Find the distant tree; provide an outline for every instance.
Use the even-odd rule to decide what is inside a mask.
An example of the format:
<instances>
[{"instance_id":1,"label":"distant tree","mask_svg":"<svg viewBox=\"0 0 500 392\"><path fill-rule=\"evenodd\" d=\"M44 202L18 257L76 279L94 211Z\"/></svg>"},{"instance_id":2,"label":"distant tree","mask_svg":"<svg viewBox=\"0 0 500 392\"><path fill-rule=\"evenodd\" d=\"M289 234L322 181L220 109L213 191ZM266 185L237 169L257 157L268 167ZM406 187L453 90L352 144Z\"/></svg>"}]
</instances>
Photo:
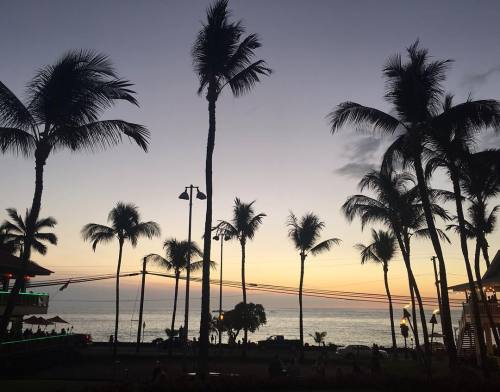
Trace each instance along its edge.
<instances>
[{"instance_id":1,"label":"distant tree","mask_svg":"<svg viewBox=\"0 0 500 392\"><path fill-rule=\"evenodd\" d=\"M98 244L105 244L117 239L119 245L119 249L116 276L116 292L114 341L113 350L113 356L116 356L117 350L119 315L119 285L123 246L127 240L134 248L137 244L140 237L146 237L150 239L160 235L160 226L155 222L151 221L145 222L141 222L138 207L134 204L118 202L116 206L111 210L108 216L108 222L112 225L108 226L94 223L89 223L82 228L81 233L84 240L92 243L92 248L94 253Z\"/></svg>"},{"instance_id":2,"label":"distant tree","mask_svg":"<svg viewBox=\"0 0 500 392\"><path fill-rule=\"evenodd\" d=\"M29 219L30 212L27 208L24 218L13 208L9 208L6 210L11 220L5 220L0 227L0 231L3 231L5 245L15 251L19 251L22 255L24 246L27 242L27 227L26 225ZM54 217L49 217L45 218L39 219L35 222L34 234L31 242L31 246L33 250L43 255L47 254L47 246L43 243L46 242L52 245L57 245L58 240L56 235L54 233L42 232L42 230L54 228L57 223Z\"/></svg>"},{"instance_id":3,"label":"distant tree","mask_svg":"<svg viewBox=\"0 0 500 392\"><path fill-rule=\"evenodd\" d=\"M31 209L30 219L26 223L26 241L21 259L22 269L16 276L16 280L3 315L0 319L0 338L4 336L22 284L25 269L30 258L31 246L41 207L44 182L44 171L48 158L53 152L68 149L72 151L95 151L119 144L125 135L146 151L150 132L145 127L118 119L100 120L103 113L119 101L123 101L138 105L130 82L119 77L108 56L90 51L79 50L66 53L54 64L41 67L27 86L27 98L24 102L0 81L0 153L11 152L35 160L35 187Z\"/></svg>"},{"instance_id":4,"label":"distant tree","mask_svg":"<svg viewBox=\"0 0 500 392\"><path fill-rule=\"evenodd\" d=\"M303 328L303 311L302 298L303 286L305 263L306 259L310 254L314 256L330 250L332 246L340 244L341 240L337 238L331 238L318 243L321 232L324 228L324 224L317 215L310 213L305 214L302 218L298 218L291 212L288 219L287 225L289 229L288 235L293 242L300 255L300 270L299 293L299 326L301 350L301 356L303 356L304 335Z\"/></svg>"},{"instance_id":5,"label":"distant tree","mask_svg":"<svg viewBox=\"0 0 500 392\"><path fill-rule=\"evenodd\" d=\"M261 226L263 218L267 215L263 213L255 214L253 206L255 202L247 203L242 202L239 198L236 198L234 203L232 220L229 222L221 220L215 229L223 229L229 239L234 239L239 241L241 248L241 272L243 299L243 303L247 304L245 271L246 255L246 244L248 240L252 240L256 233L257 229ZM244 345L247 341L247 332L245 329L244 334Z\"/></svg>"},{"instance_id":6,"label":"distant tree","mask_svg":"<svg viewBox=\"0 0 500 392\"><path fill-rule=\"evenodd\" d=\"M361 264L365 264L366 262L371 261L382 265L384 274L384 281L386 293L389 303L389 309L392 344L393 349L397 348L394 322L392 298L389 287L388 278L388 267L390 260L394 257L396 250L396 237L390 232L381 230L377 231L372 229L372 242L370 245L366 246L362 244L357 244L356 247L360 252L361 256Z\"/></svg>"},{"instance_id":7,"label":"distant tree","mask_svg":"<svg viewBox=\"0 0 500 392\"><path fill-rule=\"evenodd\" d=\"M310 337L312 337L315 343L318 344L318 347L322 345L320 344L324 344L325 339L327 335L327 333L326 331L320 332L317 331L313 333L315 334L309 334Z\"/></svg>"},{"instance_id":8,"label":"distant tree","mask_svg":"<svg viewBox=\"0 0 500 392\"><path fill-rule=\"evenodd\" d=\"M189 256L196 256L201 257L202 254L200 249L195 242L191 242L191 250L188 240L179 241L175 238L171 238L164 241L163 247L165 250L165 257L155 254L150 254L146 256L148 261L152 261L161 267L168 271L173 271L175 276L174 303L170 330L174 331L175 325L178 295L178 288L181 272L187 268ZM190 270L194 272L202 268L202 261L190 262Z\"/></svg>"},{"instance_id":9,"label":"distant tree","mask_svg":"<svg viewBox=\"0 0 500 392\"><path fill-rule=\"evenodd\" d=\"M200 372L206 375L208 363L209 325L211 319L210 310L210 269L209 265L211 246L213 185L212 180L212 162L215 143L216 123L216 103L220 95L226 87L230 88L233 95L238 97L250 91L259 82L261 77L272 73L263 60L253 61L255 50L261 46L260 40L256 34L250 34L244 38L245 28L241 22L234 23L229 20L228 0L218 0L209 7L206 13L206 21L198 33L192 49L193 65L199 80L198 94L206 93L206 98L208 102L209 124L205 172L206 179L207 203L204 231L204 242L203 253L205 263L203 267L202 296L200 331Z\"/></svg>"},{"instance_id":10,"label":"distant tree","mask_svg":"<svg viewBox=\"0 0 500 392\"><path fill-rule=\"evenodd\" d=\"M11 240L10 231L2 225L0 225L0 250L7 253L12 254L14 254L17 250L15 246L12 242Z\"/></svg>"},{"instance_id":11,"label":"distant tree","mask_svg":"<svg viewBox=\"0 0 500 392\"><path fill-rule=\"evenodd\" d=\"M260 304L249 303L247 304L240 302L231 310L224 313L224 318L222 324L223 330L228 333L229 343L235 343L238 336L242 329L252 333L259 329L260 326L265 325L267 321L264 307Z\"/></svg>"}]
</instances>

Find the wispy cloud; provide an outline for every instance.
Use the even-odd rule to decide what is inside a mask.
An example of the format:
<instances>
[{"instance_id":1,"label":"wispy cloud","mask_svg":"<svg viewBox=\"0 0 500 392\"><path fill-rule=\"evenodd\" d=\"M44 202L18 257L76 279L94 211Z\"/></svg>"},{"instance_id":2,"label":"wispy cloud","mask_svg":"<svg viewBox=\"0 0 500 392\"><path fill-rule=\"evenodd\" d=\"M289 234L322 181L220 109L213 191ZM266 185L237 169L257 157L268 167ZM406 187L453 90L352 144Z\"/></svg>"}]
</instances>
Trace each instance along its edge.
<instances>
[{"instance_id":1,"label":"wispy cloud","mask_svg":"<svg viewBox=\"0 0 500 392\"><path fill-rule=\"evenodd\" d=\"M359 179L363 176L368 172L376 168L375 164L367 163L357 163L351 162L341 167L336 169L335 172L344 176L355 179Z\"/></svg>"},{"instance_id":2,"label":"wispy cloud","mask_svg":"<svg viewBox=\"0 0 500 392\"><path fill-rule=\"evenodd\" d=\"M467 88L471 88L478 87L485 84L491 77L497 75L495 74L500 74L500 65L496 65L483 72L479 73L474 73L465 75L462 81L461 86Z\"/></svg>"}]
</instances>

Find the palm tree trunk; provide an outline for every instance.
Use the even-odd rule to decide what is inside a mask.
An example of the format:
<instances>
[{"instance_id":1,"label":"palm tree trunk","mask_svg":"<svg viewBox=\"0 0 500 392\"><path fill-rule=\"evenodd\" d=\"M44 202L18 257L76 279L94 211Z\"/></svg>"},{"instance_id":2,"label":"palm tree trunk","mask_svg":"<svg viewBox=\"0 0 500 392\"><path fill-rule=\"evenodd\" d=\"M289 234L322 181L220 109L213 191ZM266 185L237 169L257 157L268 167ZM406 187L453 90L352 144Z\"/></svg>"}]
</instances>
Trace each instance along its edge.
<instances>
[{"instance_id":1,"label":"palm tree trunk","mask_svg":"<svg viewBox=\"0 0 500 392\"><path fill-rule=\"evenodd\" d=\"M24 283L25 270L28 264L30 258L31 248L34 236L36 223L38 219L41 207L41 201L43 190L43 183L44 167L50 152L50 148L40 146L35 152L35 188L32 203L31 211L26 223L26 236L23 251L21 257L21 271L16 275L16 280L9 296L3 315L0 319L0 341L5 338L9 322L15 307L16 300Z\"/></svg>"},{"instance_id":2,"label":"palm tree trunk","mask_svg":"<svg viewBox=\"0 0 500 392\"><path fill-rule=\"evenodd\" d=\"M115 300L115 323L114 332L113 353L113 357L116 357L117 353L118 334L119 318L119 285L121 265L122 257L122 253L124 241L123 239L119 239L119 251L117 269L116 275Z\"/></svg>"},{"instance_id":3,"label":"palm tree trunk","mask_svg":"<svg viewBox=\"0 0 500 392\"><path fill-rule=\"evenodd\" d=\"M489 324L490 324L493 335L495 341L496 347L500 347L500 339L497 328L490 310L484 290L484 288L482 284L482 280L479 265L480 267L480 256L481 248L478 240L476 240L475 259L475 268L476 278L480 295L481 302L482 302L486 312Z\"/></svg>"},{"instance_id":4,"label":"palm tree trunk","mask_svg":"<svg viewBox=\"0 0 500 392\"><path fill-rule=\"evenodd\" d=\"M175 322L177 306L178 294L179 277L179 273L177 270L175 273L175 281L174 298L173 311L171 323L171 332L169 348L169 355L173 355L172 354L173 334L175 326Z\"/></svg>"},{"instance_id":5,"label":"palm tree trunk","mask_svg":"<svg viewBox=\"0 0 500 392\"><path fill-rule=\"evenodd\" d=\"M483 237L481 242L482 242L481 246L483 255L487 268L489 268L490 264L490 261L488 249L489 246L487 241L486 238Z\"/></svg>"},{"instance_id":6,"label":"palm tree trunk","mask_svg":"<svg viewBox=\"0 0 500 392\"><path fill-rule=\"evenodd\" d=\"M387 297L388 297L389 305L390 321L391 329L392 345L393 349L397 348L395 331L394 322L393 310L392 299L389 287L388 280L388 275L387 277L388 271L387 262L384 262L383 270L384 272L384 281Z\"/></svg>"},{"instance_id":7,"label":"palm tree trunk","mask_svg":"<svg viewBox=\"0 0 500 392\"><path fill-rule=\"evenodd\" d=\"M435 225L428 195L428 189L424 174L420 155L414 159L414 164L417 177L418 187L430 236L433 247L439 262L439 269L441 290L442 302L442 312L441 316L442 324L442 331L445 338L445 344L449 359L450 366L454 367L456 363L456 348L455 344L450 311L447 281L446 267L441 246Z\"/></svg>"},{"instance_id":8,"label":"palm tree trunk","mask_svg":"<svg viewBox=\"0 0 500 392\"><path fill-rule=\"evenodd\" d=\"M301 356L301 360L303 359L304 353L304 344L303 321L303 300L302 300L304 273L304 267L305 255L301 254L300 276L299 287L299 334L300 338Z\"/></svg>"},{"instance_id":9,"label":"palm tree trunk","mask_svg":"<svg viewBox=\"0 0 500 392\"><path fill-rule=\"evenodd\" d=\"M424 348L426 356L426 359L430 358L431 352L431 348L429 342L429 338L425 314L420 292L414 275L412 269L411 264L410 253L411 255L410 239L408 233L405 232L404 238L405 244L403 257L406 267L407 265L408 277L410 286L410 290L412 301L412 306L414 325L417 325L416 317L415 299L416 297L418 305L421 323L422 330L422 334L424 339ZM415 328L415 332L417 336L416 344L419 341L418 332L418 328Z\"/></svg>"},{"instance_id":10,"label":"palm tree trunk","mask_svg":"<svg viewBox=\"0 0 500 392\"><path fill-rule=\"evenodd\" d=\"M215 81L211 81L207 94L209 117L209 127L206 154L206 164L205 168L206 186L206 211L204 231L203 265L202 272L202 287L201 310L200 328L199 351L199 375L204 379L208 373L209 328L210 324L210 268L212 213L213 193L212 170L213 155L215 144L216 122L216 101L217 97L215 87Z\"/></svg>"},{"instance_id":11,"label":"palm tree trunk","mask_svg":"<svg viewBox=\"0 0 500 392\"><path fill-rule=\"evenodd\" d=\"M466 236L465 221L463 210L461 192L458 174L453 166L450 170L450 176L452 181L458 220L461 248L466 268L469 286L473 317L478 344L479 352L479 361L478 365L482 368L484 373L488 373L486 361L486 349L483 332L482 328L476 288L468 253L467 240Z\"/></svg>"},{"instance_id":12,"label":"palm tree trunk","mask_svg":"<svg viewBox=\"0 0 500 392\"><path fill-rule=\"evenodd\" d=\"M246 284L245 274L246 248L246 243L244 239L242 239L241 242L241 255L242 259L241 263L242 285L243 300L245 312L246 315L247 307ZM246 355L246 349L248 336L248 332L246 322L244 325L243 352L243 355Z\"/></svg>"}]
</instances>

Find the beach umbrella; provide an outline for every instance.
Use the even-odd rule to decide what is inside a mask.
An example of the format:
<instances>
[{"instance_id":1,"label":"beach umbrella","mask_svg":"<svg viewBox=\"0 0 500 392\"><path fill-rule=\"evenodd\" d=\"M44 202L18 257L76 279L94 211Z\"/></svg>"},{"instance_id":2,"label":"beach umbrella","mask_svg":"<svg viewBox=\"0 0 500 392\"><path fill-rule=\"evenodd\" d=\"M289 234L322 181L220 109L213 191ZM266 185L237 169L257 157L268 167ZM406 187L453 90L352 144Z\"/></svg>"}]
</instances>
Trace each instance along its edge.
<instances>
[{"instance_id":1,"label":"beach umbrella","mask_svg":"<svg viewBox=\"0 0 500 392\"><path fill-rule=\"evenodd\" d=\"M62 324L70 324L59 316L55 316L46 320L55 324L61 323Z\"/></svg>"},{"instance_id":2,"label":"beach umbrella","mask_svg":"<svg viewBox=\"0 0 500 392\"><path fill-rule=\"evenodd\" d=\"M28 318L23 320L23 324L24 323L32 325L38 325L38 317L34 316L32 316Z\"/></svg>"}]
</instances>

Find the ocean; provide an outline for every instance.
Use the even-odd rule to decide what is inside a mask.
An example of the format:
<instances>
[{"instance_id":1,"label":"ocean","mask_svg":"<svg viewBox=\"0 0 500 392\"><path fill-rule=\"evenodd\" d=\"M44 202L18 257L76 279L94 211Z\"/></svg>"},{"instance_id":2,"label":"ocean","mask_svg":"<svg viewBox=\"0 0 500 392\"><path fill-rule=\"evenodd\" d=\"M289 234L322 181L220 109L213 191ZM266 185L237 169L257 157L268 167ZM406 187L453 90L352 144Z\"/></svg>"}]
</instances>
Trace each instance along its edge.
<instances>
[{"instance_id":1,"label":"ocean","mask_svg":"<svg viewBox=\"0 0 500 392\"><path fill-rule=\"evenodd\" d=\"M304 308L304 327L305 341L310 344L314 344L311 334L317 331L327 331L325 342L339 345L358 344L390 346L391 342L389 314L387 309L331 307L332 308ZM114 330L114 303L108 301L104 302L52 301L48 317L58 315L72 324L74 332L91 334L94 341L107 341ZM249 335L249 339L254 342L265 339L272 335L283 335L289 339L299 339L298 309L292 308L266 308L267 323L254 333ZM144 341L149 342L157 337L166 338L165 329L170 327L171 317L171 308L167 307L163 308L156 303L147 303L143 318L145 324ZM119 334L119 341L136 341L138 321L138 303L125 302L121 307ZM189 330L189 338L197 337L199 330L200 310L198 305L190 309ZM395 308L395 326L398 345L405 345L400 332L399 325L402 310ZM181 303L177 310L176 327L183 325L184 309ZM460 310L452 310L452 317L454 324L458 324ZM440 323L435 327L435 332L441 332ZM432 315L431 309L427 313L427 320ZM412 339L408 339L408 345L412 346ZM58 330L66 325L57 325Z\"/></svg>"}]
</instances>

